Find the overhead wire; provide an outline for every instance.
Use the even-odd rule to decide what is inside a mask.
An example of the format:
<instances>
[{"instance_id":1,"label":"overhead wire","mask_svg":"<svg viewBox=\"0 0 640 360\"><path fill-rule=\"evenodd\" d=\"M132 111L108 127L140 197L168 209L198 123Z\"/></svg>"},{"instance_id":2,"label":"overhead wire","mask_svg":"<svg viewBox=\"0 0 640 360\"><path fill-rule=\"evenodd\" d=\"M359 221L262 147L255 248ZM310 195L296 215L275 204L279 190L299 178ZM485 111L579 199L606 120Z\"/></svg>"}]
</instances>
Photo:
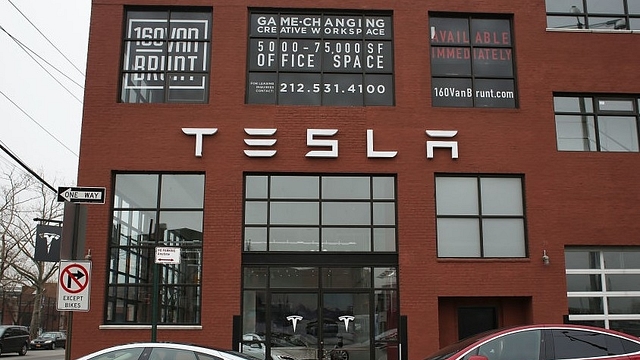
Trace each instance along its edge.
<instances>
[{"instance_id":1,"label":"overhead wire","mask_svg":"<svg viewBox=\"0 0 640 360\"><path fill-rule=\"evenodd\" d=\"M79 73L84 77L86 75L66 56L65 56L63 52L51 42L39 28L14 4L11 0L7 0L28 22L39 32L42 37L46 39L49 44L55 49L57 50L59 54L63 56L78 72Z\"/></svg>"},{"instance_id":2,"label":"overhead wire","mask_svg":"<svg viewBox=\"0 0 640 360\"><path fill-rule=\"evenodd\" d=\"M37 121L32 117L24 110L10 98L1 90L0 89L0 94L2 95L17 108L26 116L31 120L44 131L61 145L74 155L79 158L79 155L71 149L56 137Z\"/></svg>"},{"instance_id":3,"label":"overhead wire","mask_svg":"<svg viewBox=\"0 0 640 360\"><path fill-rule=\"evenodd\" d=\"M4 146L2 142L0 142L0 150L2 150L7 154L15 161L26 170L39 181L47 187L57 194L57 189L44 180L43 178L29 167L20 159L7 148Z\"/></svg>"},{"instance_id":4,"label":"overhead wire","mask_svg":"<svg viewBox=\"0 0 640 360\"><path fill-rule=\"evenodd\" d=\"M37 53L31 49L6 30L0 24L0 29L4 32L39 66L77 101L81 104L84 102L74 94L64 85L46 68L34 57L34 55L43 62L80 88L84 89L83 85L78 83L65 73L49 62ZM39 181L50 189L56 192L56 189L44 180L43 178L30 168L0 140L0 150L3 150L12 160L16 162L24 169ZM71 64L79 74L85 77L85 75L58 47L54 45L34 23L10 0L8 1L38 32L65 60ZM79 157L77 153L72 150L37 121L1 90L0 94L4 96L7 100L22 112L26 116L56 141L75 156L77 158ZM4 156L1 159L6 160Z\"/></svg>"},{"instance_id":5,"label":"overhead wire","mask_svg":"<svg viewBox=\"0 0 640 360\"><path fill-rule=\"evenodd\" d=\"M72 79L70 77L47 61L16 38L7 31L0 24L0 29L8 35L17 45L43 69L46 73L50 75L53 80L55 81L62 87L73 97L82 105L82 100L80 99L74 94L66 87L50 72L39 62L34 58L32 54L36 56L60 74L81 88L83 88L83 86Z\"/></svg>"}]
</instances>

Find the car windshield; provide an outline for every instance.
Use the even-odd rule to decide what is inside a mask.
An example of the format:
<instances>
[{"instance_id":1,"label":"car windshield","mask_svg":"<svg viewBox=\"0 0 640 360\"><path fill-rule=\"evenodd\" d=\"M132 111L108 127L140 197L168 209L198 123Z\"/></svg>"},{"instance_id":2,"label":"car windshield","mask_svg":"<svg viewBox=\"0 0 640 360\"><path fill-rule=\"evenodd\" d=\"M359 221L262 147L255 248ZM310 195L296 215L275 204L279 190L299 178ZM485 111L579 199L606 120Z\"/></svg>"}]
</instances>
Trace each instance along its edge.
<instances>
[{"instance_id":1,"label":"car windshield","mask_svg":"<svg viewBox=\"0 0 640 360\"><path fill-rule=\"evenodd\" d=\"M47 333L43 333L39 336L41 337L44 338L55 338L57 335L55 333L45 332Z\"/></svg>"},{"instance_id":2,"label":"car windshield","mask_svg":"<svg viewBox=\"0 0 640 360\"><path fill-rule=\"evenodd\" d=\"M445 359L468 346L479 339L491 334L504 329L494 329L477 334L459 341L455 343L443 348L429 356L424 360L436 360Z\"/></svg>"}]
</instances>

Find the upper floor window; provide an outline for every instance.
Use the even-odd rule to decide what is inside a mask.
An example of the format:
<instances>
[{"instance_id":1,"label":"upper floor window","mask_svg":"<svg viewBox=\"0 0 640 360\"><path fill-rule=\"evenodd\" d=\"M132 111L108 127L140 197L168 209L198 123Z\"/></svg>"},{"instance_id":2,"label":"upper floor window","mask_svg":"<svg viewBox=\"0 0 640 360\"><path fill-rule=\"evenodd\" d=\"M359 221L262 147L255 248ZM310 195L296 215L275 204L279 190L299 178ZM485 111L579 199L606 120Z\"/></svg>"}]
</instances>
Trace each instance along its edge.
<instances>
[{"instance_id":1,"label":"upper floor window","mask_svg":"<svg viewBox=\"0 0 640 360\"><path fill-rule=\"evenodd\" d=\"M396 252L396 209L395 178L391 176L368 176L248 175L245 179L244 251L291 251L376 252Z\"/></svg>"},{"instance_id":2,"label":"upper floor window","mask_svg":"<svg viewBox=\"0 0 640 360\"><path fill-rule=\"evenodd\" d=\"M517 103L514 58L514 49L510 19L497 17L457 16L430 14L430 41L432 106L441 107L476 107L515 108Z\"/></svg>"},{"instance_id":3,"label":"upper floor window","mask_svg":"<svg viewBox=\"0 0 640 360\"><path fill-rule=\"evenodd\" d=\"M122 63L121 92L120 101L128 103L166 103L170 102L193 103L206 103L208 98L212 16L211 10L194 9L188 10L167 10L143 11L127 10L123 50L124 58Z\"/></svg>"},{"instance_id":4,"label":"upper floor window","mask_svg":"<svg viewBox=\"0 0 640 360\"><path fill-rule=\"evenodd\" d=\"M115 182L111 238L109 244L109 263L105 312L107 324L150 324L152 320L152 309L153 297L157 297L160 323L183 324L199 324L201 316L200 305L204 199L204 174L116 174ZM155 264L156 247L168 247L178 250L180 260L177 264L173 261ZM158 267L159 292L153 292L154 265Z\"/></svg>"},{"instance_id":5,"label":"upper floor window","mask_svg":"<svg viewBox=\"0 0 640 360\"><path fill-rule=\"evenodd\" d=\"M547 28L568 29L592 29L635 30L640 29L640 0L546 0L547 24Z\"/></svg>"},{"instance_id":6,"label":"upper floor window","mask_svg":"<svg viewBox=\"0 0 640 360\"><path fill-rule=\"evenodd\" d=\"M363 12L338 13L334 12L278 12L255 10L251 12L248 54L248 72L246 90L246 102L250 104L354 106L393 106L394 102L392 18L390 14Z\"/></svg>"},{"instance_id":7,"label":"upper floor window","mask_svg":"<svg viewBox=\"0 0 640 360\"><path fill-rule=\"evenodd\" d=\"M594 95L590 96L555 95L554 104L558 151L586 151L639 152L639 137L638 130L640 97L618 97Z\"/></svg>"},{"instance_id":8,"label":"upper floor window","mask_svg":"<svg viewBox=\"0 0 640 360\"><path fill-rule=\"evenodd\" d=\"M521 177L477 176L443 176L436 176L437 249L439 257L526 257L526 252L523 186Z\"/></svg>"}]
</instances>

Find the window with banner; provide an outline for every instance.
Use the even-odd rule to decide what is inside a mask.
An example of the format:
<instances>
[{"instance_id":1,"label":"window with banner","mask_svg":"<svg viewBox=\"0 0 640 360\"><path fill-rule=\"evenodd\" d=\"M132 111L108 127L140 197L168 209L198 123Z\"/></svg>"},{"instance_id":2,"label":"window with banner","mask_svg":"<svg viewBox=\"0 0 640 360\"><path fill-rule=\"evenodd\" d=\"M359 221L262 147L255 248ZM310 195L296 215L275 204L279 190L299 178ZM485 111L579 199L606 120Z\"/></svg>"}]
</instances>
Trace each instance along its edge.
<instances>
[{"instance_id":1,"label":"window with banner","mask_svg":"<svg viewBox=\"0 0 640 360\"><path fill-rule=\"evenodd\" d=\"M431 83L432 105L438 107L468 107L513 108L517 107L517 95L515 73L514 49L510 18L441 15L431 14L429 19L430 31L430 49L432 84Z\"/></svg>"},{"instance_id":2,"label":"window with banner","mask_svg":"<svg viewBox=\"0 0 640 360\"><path fill-rule=\"evenodd\" d=\"M128 103L166 103L170 102L191 103L208 103L208 96L212 17L211 8L207 9L171 10L162 8L154 11L138 11L134 9L127 10L123 50L124 58L122 63L121 92L120 101Z\"/></svg>"},{"instance_id":3,"label":"window with banner","mask_svg":"<svg viewBox=\"0 0 640 360\"><path fill-rule=\"evenodd\" d=\"M255 10L251 12L248 54L248 72L246 90L246 103L252 104L351 106L393 106L394 100L392 15L365 12L351 13L319 12L274 12Z\"/></svg>"}]
</instances>

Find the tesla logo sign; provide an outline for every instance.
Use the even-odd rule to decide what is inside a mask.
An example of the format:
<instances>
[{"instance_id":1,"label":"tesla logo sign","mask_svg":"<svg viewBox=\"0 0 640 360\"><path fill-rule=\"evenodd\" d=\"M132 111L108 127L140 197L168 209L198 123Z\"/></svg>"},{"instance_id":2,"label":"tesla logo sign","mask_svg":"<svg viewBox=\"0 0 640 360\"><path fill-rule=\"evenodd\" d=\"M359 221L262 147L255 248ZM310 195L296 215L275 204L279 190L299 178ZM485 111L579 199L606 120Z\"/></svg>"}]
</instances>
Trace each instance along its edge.
<instances>
[{"instance_id":1,"label":"tesla logo sign","mask_svg":"<svg viewBox=\"0 0 640 360\"><path fill-rule=\"evenodd\" d=\"M296 315L290 315L292 316L287 316L286 319L292 323L294 333L295 333L298 321L302 320L303 318L302 316Z\"/></svg>"},{"instance_id":2,"label":"tesla logo sign","mask_svg":"<svg viewBox=\"0 0 640 360\"><path fill-rule=\"evenodd\" d=\"M244 128L245 133L248 137L244 139L244 143L250 148L243 151L245 155L252 158L269 158L275 156L277 152L273 147L277 141L275 137L277 129L271 128ZM338 158L339 141L331 138L340 131L336 129L307 129L306 138L307 147L322 148L324 150L311 150L306 153L304 157L315 158ZM439 148L450 149L452 159L458 159L458 141L452 140L457 134L457 130L424 130L429 140L426 141L426 155L428 159L434 158L434 149ZM203 142L204 136L211 136L218 132L218 128L182 128L183 133L190 136L195 136L195 157L203 157ZM389 150L383 151L374 149L374 130L366 129L367 158L394 158L399 151Z\"/></svg>"},{"instance_id":3,"label":"tesla logo sign","mask_svg":"<svg viewBox=\"0 0 640 360\"><path fill-rule=\"evenodd\" d=\"M346 316L342 316L338 317L338 320L343 321L345 326L345 332L346 332L350 331L348 330L349 322L353 321L356 318L353 316L344 315Z\"/></svg>"}]
</instances>

